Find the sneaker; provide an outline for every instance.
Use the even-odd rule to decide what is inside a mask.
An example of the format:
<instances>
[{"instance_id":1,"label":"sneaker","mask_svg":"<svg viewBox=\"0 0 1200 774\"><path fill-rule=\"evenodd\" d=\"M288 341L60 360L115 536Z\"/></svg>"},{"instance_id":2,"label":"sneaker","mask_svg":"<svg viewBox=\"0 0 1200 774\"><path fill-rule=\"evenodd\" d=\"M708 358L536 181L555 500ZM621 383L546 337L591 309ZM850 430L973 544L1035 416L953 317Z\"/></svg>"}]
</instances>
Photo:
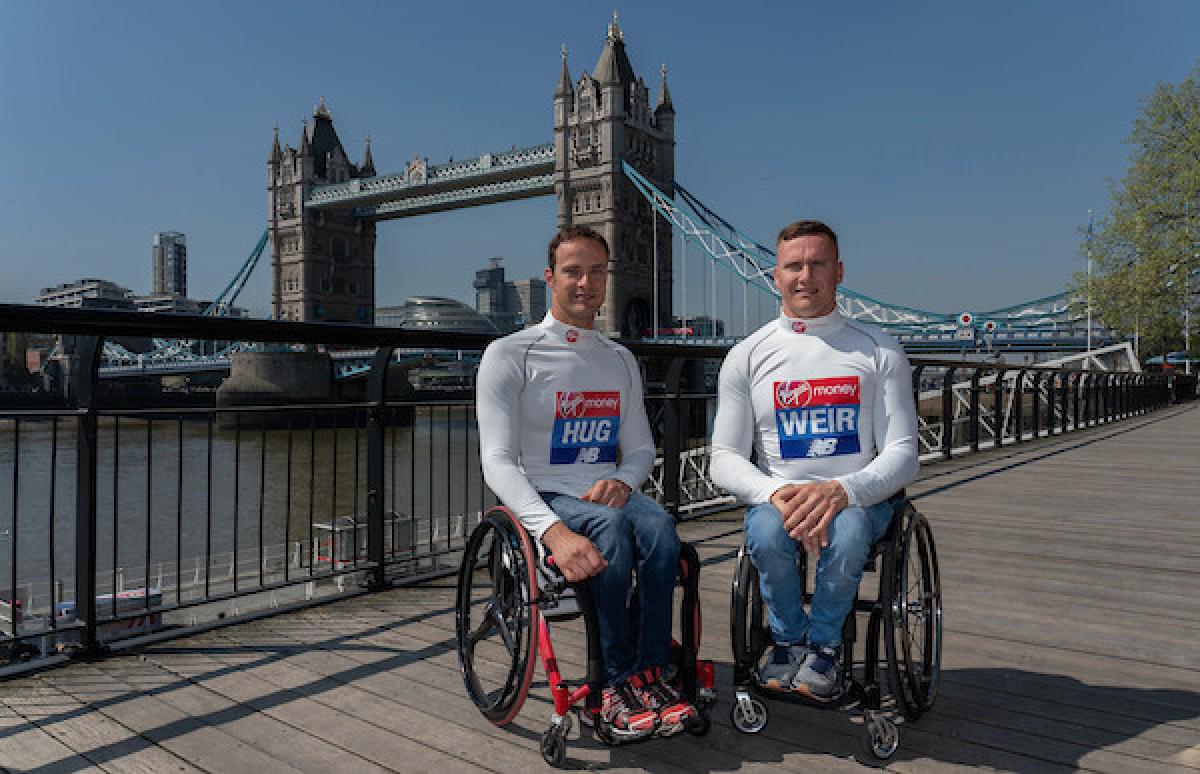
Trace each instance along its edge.
<instances>
[{"instance_id":1,"label":"sneaker","mask_svg":"<svg viewBox=\"0 0 1200 774\"><path fill-rule=\"evenodd\" d=\"M606 687L603 691L600 718L609 728L613 736L622 740L633 740L649 737L655 732L658 722L656 713L644 705L640 699L637 691L629 680L616 687Z\"/></svg>"},{"instance_id":2,"label":"sneaker","mask_svg":"<svg viewBox=\"0 0 1200 774\"><path fill-rule=\"evenodd\" d=\"M759 668L759 681L762 686L775 690L790 690L795 677L811 653L806 646L799 644L775 644L769 661Z\"/></svg>"},{"instance_id":3,"label":"sneaker","mask_svg":"<svg viewBox=\"0 0 1200 774\"><path fill-rule=\"evenodd\" d=\"M660 669L649 669L632 677L630 681L643 704L657 715L659 722L657 734L664 737L674 735L684 730L689 720L697 716L697 709L680 695L674 687L664 679Z\"/></svg>"},{"instance_id":4,"label":"sneaker","mask_svg":"<svg viewBox=\"0 0 1200 774\"><path fill-rule=\"evenodd\" d=\"M804 661L794 676L791 683L792 690L802 694L821 699L829 699L840 693L842 688L841 659L841 648L836 646L812 646L809 657Z\"/></svg>"}]
</instances>

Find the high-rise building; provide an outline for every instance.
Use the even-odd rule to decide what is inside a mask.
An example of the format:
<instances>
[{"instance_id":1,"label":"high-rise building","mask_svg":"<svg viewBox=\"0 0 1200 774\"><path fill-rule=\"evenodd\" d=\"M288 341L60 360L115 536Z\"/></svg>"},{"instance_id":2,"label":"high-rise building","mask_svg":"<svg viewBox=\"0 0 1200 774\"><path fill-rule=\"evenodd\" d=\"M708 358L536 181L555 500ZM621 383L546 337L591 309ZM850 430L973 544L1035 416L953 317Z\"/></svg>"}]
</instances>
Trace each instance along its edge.
<instances>
[{"instance_id":1,"label":"high-rise building","mask_svg":"<svg viewBox=\"0 0 1200 774\"><path fill-rule=\"evenodd\" d=\"M476 271L473 286L476 292L476 310L494 321L497 316L503 316L507 310L504 288L505 284L504 271L501 257L495 257L490 260L487 268Z\"/></svg>"},{"instance_id":2,"label":"high-rise building","mask_svg":"<svg viewBox=\"0 0 1200 774\"><path fill-rule=\"evenodd\" d=\"M187 294L186 238L184 234L176 232L160 232L155 235L153 243L153 294L168 294L182 296Z\"/></svg>"},{"instance_id":3,"label":"high-rise building","mask_svg":"<svg viewBox=\"0 0 1200 774\"><path fill-rule=\"evenodd\" d=\"M474 287L476 291L476 310L493 322L499 331L505 333L540 322L546 311L546 283L538 278L515 281L506 281L501 257L489 259L489 266L476 272Z\"/></svg>"},{"instance_id":4,"label":"high-rise building","mask_svg":"<svg viewBox=\"0 0 1200 774\"><path fill-rule=\"evenodd\" d=\"M546 299L547 289L545 281L539 278L532 278L525 280L518 280L506 284L506 289L511 296L509 300L510 308L518 310L522 320L522 324L527 327L539 323L545 316L547 309Z\"/></svg>"}]
</instances>

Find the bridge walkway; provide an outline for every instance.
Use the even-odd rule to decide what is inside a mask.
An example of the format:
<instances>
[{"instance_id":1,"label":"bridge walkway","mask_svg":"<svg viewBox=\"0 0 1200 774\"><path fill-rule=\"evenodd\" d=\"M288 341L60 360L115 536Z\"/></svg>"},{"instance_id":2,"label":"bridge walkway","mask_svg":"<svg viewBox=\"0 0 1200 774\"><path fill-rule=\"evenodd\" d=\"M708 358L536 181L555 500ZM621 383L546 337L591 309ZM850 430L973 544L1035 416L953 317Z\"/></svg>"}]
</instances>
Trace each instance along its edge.
<instances>
[{"instance_id":1,"label":"bridge walkway","mask_svg":"<svg viewBox=\"0 0 1200 774\"><path fill-rule=\"evenodd\" d=\"M895 771L1004 770L1008 771L1200 771L1200 480L1200 405L1193 404L1116 424L926 468L912 491L935 528L943 576L946 628L943 691L932 714L901 728L901 749L886 768ZM106 770L311 771L498 772L544 770L537 744L551 709L541 676L514 727L496 731L469 704L458 676L453 635L453 581L368 595L201 633L109 657L0 683L0 767L24 771ZM741 736L729 726L730 664L726 613L732 561L740 541L740 513L726 512L681 527L703 557L704 655L717 661L720 699L708 738L680 737L611 750L573 732L568 762L575 767L611 771L858 771L858 727L849 715L774 703L770 726L758 738ZM581 629L571 622L556 628L555 644L563 664L579 666Z\"/></svg>"}]
</instances>

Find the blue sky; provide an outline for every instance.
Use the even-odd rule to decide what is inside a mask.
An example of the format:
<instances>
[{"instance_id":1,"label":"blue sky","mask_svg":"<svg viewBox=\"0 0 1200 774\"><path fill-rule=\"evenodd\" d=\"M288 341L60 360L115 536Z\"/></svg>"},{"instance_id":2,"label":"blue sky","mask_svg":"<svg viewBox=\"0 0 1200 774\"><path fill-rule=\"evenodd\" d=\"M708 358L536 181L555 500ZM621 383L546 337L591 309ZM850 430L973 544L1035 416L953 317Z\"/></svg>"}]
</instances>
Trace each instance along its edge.
<instances>
[{"instance_id":1,"label":"blue sky","mask_svg":"<svg viewBox=\"0 0 1200 774\"><path fill-rule=\"evenodd\" d=\"M1109 203L1109 183L1124 173L1129 151L1125 142L1142 99L1161 81L1181 81L1200 59L1200 4L1189 0L1118 0L712 3L691 1L620 5L620 22L634 67L657 90L659 64L666 63L677 114L677 179L759 242L770 242L781 225L800 216L827 219L841 234L847 286L891 302L946 312L995 308L1058 292L1083 265L1078 237L1090 207L1102 215ZM42 287L86 276L107 277L144 293L151 287L150 246L155 230L179 230L188 234L191 295L211 295L224 287L251 249L266 223L266 157L276 123L283 141L297 145L301 121L324 95L345 147L357 159L369 133L379 172L397 171L417 153L433 163L552 140L551 99L565 42L573 77L594 66L613 7L579 2L470 3L316 2L0 2L0 301L27 302ZM418 293L472 300L472 271L500 254L512 278L538 275L554 218L553 199L538 199L381 224L377 249L377 303L396 303ZM263 265L241 299L258 315L269 310L268 266Z\"/></svg>"}]
</instances>

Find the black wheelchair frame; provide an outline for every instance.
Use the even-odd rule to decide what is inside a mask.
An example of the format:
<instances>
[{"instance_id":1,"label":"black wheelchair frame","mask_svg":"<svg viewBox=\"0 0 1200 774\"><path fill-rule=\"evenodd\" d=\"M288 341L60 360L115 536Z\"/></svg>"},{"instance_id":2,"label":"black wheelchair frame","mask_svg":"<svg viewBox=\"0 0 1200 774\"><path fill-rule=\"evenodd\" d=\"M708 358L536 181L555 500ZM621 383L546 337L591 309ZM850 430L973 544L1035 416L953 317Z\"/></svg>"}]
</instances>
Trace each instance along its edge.
<instances>
[{"instance_id":1,"label":"black wheelchair frame","mask_svg":"<svg viewBox=\"0 0 1200 774\"><path fill-rule=\"evenodd\" d=\"M550 724L542 736L540 749L545 761L556 767L565 762L567 736L571 729L571 709L582 703L580 713L588 713L597 738L607 746L617 743L599 716L604 673L595 611L587 583L568 584L557 570L545 562L531 537L509 509L499 506L486 512L467 540L459 573L456 606L456 631L460 669L467 692L482 714L496 726L505 726L517 716L528 694L539 653L555 705ZM683 590L680 612L681 638L672 644L668 678L700 713L685 728L692 735L706 735L711 725L710 712L716 701L713 663L697 659L702 626L698 593L699 560L694 547L686 543L681 547L679 572ZM586 630L586 677L574 689L563 676L551 645L549 620L566 620L583 616ZM482 647L490 650L487 658L476 654ZM506 661L508 666L497 669L497 661Z\"/></svg>"},{"instance_id":2,"label":"black wheelchair frame","mask_svg":"<svg viewBox=\"0 0 1200 774\"><path fill-rule=\"evenodd\" d=\"M881 564L876 599L857 598L843 625L843 692L827 700L765 688L757 680L758 665L773 642L758 576L745 545L739 550L732 584L731 607L731 635L734 659L735 701L731 709L732 724L742 733L761 733L768 721L767 708L757 696L828 708L858 704L864 715L863 747L874 757L886 761L899 747L899 732L895 722L882 712L883 702L879 641L882 635L886 663L881 665L896 708L906 721L914 721L934 704L940 679L942 623L941 591L935 546L929 524L902 492L890 499L894 514L886 534L872 546L865 571L875 572L877 559ZM856 678L854 655L859 612L868 614L865 653L860 663L862 678ZM797 566L803 583L805 604L810 604L813 596L808 587L808 558L801 551Z\"/></svg>"}]
</instances>

